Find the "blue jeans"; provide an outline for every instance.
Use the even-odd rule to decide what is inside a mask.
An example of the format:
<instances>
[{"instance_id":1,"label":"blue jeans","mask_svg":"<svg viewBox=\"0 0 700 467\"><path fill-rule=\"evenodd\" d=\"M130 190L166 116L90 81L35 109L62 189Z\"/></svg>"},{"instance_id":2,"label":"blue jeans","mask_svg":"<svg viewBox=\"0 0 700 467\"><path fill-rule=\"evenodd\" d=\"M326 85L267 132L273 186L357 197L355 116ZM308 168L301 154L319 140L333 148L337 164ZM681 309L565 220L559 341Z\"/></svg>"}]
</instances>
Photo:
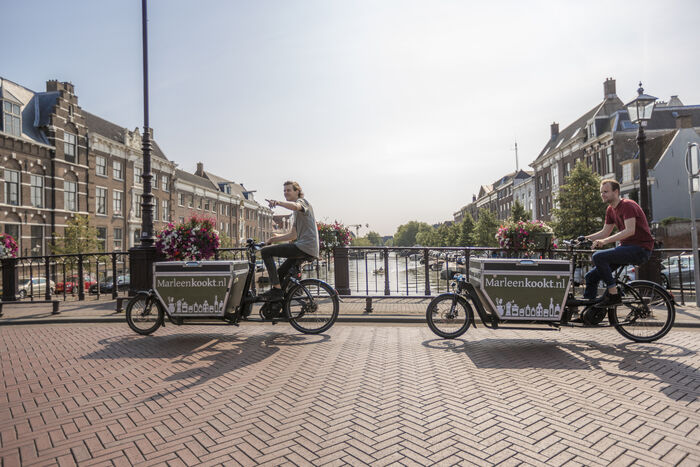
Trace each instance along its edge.
<instances>
[{"instance_id":1,"label":"blue jeans","mask_svg":"<svg viewBox=\"0 0 700 467\"><path fill-rule=\"evenodd\" d=\"M615 280L612 275L612 271L620 266L634 264L638 265L645 263L649 259L651 252L642 247L634 245L625 245L610 249L599 251L592 255L592 261L595 267L588 272L585 277L586 283L585 291L583 297L586 299L595 299L597 295L597 291L598 283L602 280L608 288L615 285Z\"/></svg>"}]
</instances>

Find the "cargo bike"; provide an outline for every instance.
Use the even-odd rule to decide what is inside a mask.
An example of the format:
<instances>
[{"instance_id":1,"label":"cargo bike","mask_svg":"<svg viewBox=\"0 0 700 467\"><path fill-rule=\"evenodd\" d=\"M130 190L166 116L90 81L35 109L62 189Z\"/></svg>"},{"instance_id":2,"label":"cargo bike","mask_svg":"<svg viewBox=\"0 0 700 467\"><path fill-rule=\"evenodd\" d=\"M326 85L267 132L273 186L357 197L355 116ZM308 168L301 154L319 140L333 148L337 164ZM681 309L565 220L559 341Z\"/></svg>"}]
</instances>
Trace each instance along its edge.
<instances>
[{"instance_id":1,"label":"cargo bike","mask_svg":"<svg viewBox=\"0 0 700 467\"><path fill-rule=\"evenodd\" d=\"M225 261L174 261L154 263L152 290L139 292L129 300L126 309L126 320L132 330L142 335L149 335L165 324L165 319L176 325L195 324L222 324L237 325L242 321L269 321L274 324L281 321L288 321L297 331L308 334L318 334L326 331L336 322L339 310L339 299L337 291L327 283L318 279L301 279L301 265L311 258L297 260L281 282L285 297L280 301L268 301L256 293L253 287L257 252L265 245L248 239L246 247L247 260ZM252 316L253 306L262 303L259 309L259 318Z\"/></svg>"},{"instance_id":2,"label":"cargo bike","mask_svg":"<svg viewBox=\"0 0 700 467\"><path fill-rule=\"evenodd\" d=\"M459 274L454 276L452 284L453 291L439 295L430 302L426 311L426 320L431 330L440 337L454 339L465 333L471 325L476 327L474 308L484 326L494 329L502 328L525 329L522 325L527 323L527 329L537 329L538 325L548 329L564 327L613 327L624 337L635 342L653 342L665 336L672 328L675 318L675 306L673 298L662 286L650 281L639 280L624 282L620 280L625 267L621 266L615 272L616 283L621 296L621 304L602 308L595 306L603 299L589 300L574 297L576 285L574 271L579 269L583 256L573 249L591 245L578 241L564 241L571 248L572 260L502 258L472 258L469 263L469 276ZM607 316L607 324L602 323Z\"/></svg>"}]
</instances>

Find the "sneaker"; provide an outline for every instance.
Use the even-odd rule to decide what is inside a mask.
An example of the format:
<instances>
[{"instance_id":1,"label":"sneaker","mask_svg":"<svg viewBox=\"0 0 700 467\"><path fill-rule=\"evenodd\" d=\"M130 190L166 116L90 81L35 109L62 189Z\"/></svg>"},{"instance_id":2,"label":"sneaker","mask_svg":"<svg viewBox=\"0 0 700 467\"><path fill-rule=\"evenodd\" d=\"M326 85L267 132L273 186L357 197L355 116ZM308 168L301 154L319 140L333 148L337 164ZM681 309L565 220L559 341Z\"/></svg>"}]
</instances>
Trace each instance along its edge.
<instances>
[{"instance_id":1,"label":"sneaker","mask_svg":"<svg viewBox=\"0 0 700 467\"><path fill-rule=\"evenodd\" d=\"M284 293L281 289L273 287L269 290L261 294L260 293L260 298L266 301L281 301L284 297Z\"/></svg>"},{"instance_id":2,"label":"sneaker","mask_svg":"<svg viewBox=\"0 0 700 467\"><path fill-rule=\"evenodd\" d=\"M606 294L601 301L596 304L595 307L600 308L604 308L618 305L622 303L620 293L615 294Z\"/></svg>"}]
</instances>

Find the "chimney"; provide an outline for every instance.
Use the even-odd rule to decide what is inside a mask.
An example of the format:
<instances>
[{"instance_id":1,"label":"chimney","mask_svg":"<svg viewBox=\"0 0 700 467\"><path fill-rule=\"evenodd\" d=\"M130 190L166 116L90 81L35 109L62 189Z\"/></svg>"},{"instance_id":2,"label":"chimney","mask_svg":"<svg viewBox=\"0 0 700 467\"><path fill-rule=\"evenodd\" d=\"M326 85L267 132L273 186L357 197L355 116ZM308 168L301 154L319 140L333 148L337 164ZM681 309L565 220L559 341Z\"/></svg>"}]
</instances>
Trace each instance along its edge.
<instances>
[{"instance_id":1,"label":"chimney","mask_svg":"<svg viewBox=\"0 0 700 467\"><path fill-rule=\"evenodd\" d=\"M66 82L60 82L57 80L50 80L46 82L46 91L48 92L61 91L65 91L70 94L74 94L74 87L72 83Z\"/></svg>"},{"instance_id":2,"label":"chimney","mask_svg":"<svg viewBox=\"0 0 700 467\"><path fill-rule=\"evenodd\" d=\"M604 83L604 98L612 98L616 97L616 81L612 78L606 78L605 82Z\"/></svg>"},{"instance_id":3,"label":"chimney","mask_svg":"<svg viewBox=\"0 0 700 467\"><path fill-rule=\"evenodd\" d=\"M197 165L197 169L195 173L197 176L204 177L203 163L202 162L198 162Z\"/></svg>"},{"instance_id":4,"label":"chimney","mask_svg":"<svg viewBox=\"0 0 700 467\"><path fill-rule=\"evenodd\" d=\"M472 202L476 202L477 201L477 197L476 194L473 194L473 197Z\"/></svg>"},{"instance_id":5,"label":"chimney","mask_svg":"<svg viewBox=\"0 0 700 467\"><path fill-rule=\"evenodd\" d=\"M559 124L555 122L553 122L550 127L551 129L551 140L553 140L557 138L559 133Z\"/></svg>"},{"instance_id":6,"label":"chimney","mask_svg":"<svg viewBox=\"0 0 700 467\"><path fill-rule=\"evenodd\" d=\"M678 114L675 119L676 123L676 127L677 129L686 128L693 128L692 122L692 118L691 114Z\"/></svg>"}]
</instances>

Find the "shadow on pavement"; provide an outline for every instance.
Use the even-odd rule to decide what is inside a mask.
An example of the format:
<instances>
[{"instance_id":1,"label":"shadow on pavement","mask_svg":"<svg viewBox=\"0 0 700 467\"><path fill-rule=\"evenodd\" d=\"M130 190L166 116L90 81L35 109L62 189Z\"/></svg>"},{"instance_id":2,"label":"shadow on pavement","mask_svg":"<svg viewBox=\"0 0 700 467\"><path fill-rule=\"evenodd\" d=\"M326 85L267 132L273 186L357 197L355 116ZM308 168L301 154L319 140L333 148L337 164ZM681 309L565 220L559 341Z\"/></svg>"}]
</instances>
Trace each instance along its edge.
<instances>
[{"instance_id":1,"label":"shadow on pavement","mask_svg":"<svg viewBox=\"0 0 700 467\"><path fill-rule=\"evenodd\" d=\"M691 402L699 400L698 383L690 384L697 379L697 368L678 361L680 357L694 356L698 352L677 345L660 343L647 344L627 343L610 345L588 340L561 342L532 339L484 339L476 341L469 341L461 339L445 340L437 338L422 342L425 347L466 355L478 369L531 369L598 370L612 376L641 381L660 382L664 384L660 391L673 400ZM610 366L616 366L619 371L611 371Z\"/></svg>"},{"instance_id":2,"label":"shadow on pavement","mask_svg":"<svg viewBox=\"0 0 700 467\"><path fill-rule=\"evenodd\" d=\"M99 341L105 348L82 357L86 359L120 359L124 358L143 359L162 359L162 381L183 381L184 385L176 385L147 398L147 400L158 400L174 392L185 390L200 385L216 378L225 377L227 373L258 363L277 353L282 346L315 344L329 340L330 335L295 335L270 332L263 334L243 337L232 334L177 334L162 336L120 336Z\"/></svg>"}]
</instances>

